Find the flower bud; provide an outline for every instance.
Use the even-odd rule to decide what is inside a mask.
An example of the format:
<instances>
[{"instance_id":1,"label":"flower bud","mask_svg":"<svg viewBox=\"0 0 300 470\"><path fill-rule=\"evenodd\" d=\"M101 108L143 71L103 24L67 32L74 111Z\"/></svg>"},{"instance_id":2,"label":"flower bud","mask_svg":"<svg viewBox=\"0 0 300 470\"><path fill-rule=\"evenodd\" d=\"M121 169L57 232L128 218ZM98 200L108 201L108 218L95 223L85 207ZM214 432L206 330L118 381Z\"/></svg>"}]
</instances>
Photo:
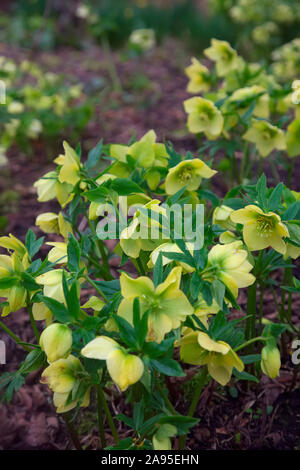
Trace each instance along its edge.
<instances>
[{"instance_id":1,"label":"flower bud","mask_svg":"<svg viewBox=\"0 0 300 470\"><path fill-rule=\"evenodd\" d=\"M276 378L279 374L281 364L280 353L274 341L269 343L262 349L261 356L261 366L263 373L264 373L271 378Z\"/></svg>"},{"instance_id":2,"label":"flower bud","mask_svg":"<svg viewBox=\"0 0 300 470\"><path fill-rule=\"evenodd\" d=\"M40 338L40 345L42 350L46 353L49 364L59 359L68 357L70 353L72 345L72 333L68 326L61 324L57 323L53 323L44 330Z\"/></svg>"}]
</instances>

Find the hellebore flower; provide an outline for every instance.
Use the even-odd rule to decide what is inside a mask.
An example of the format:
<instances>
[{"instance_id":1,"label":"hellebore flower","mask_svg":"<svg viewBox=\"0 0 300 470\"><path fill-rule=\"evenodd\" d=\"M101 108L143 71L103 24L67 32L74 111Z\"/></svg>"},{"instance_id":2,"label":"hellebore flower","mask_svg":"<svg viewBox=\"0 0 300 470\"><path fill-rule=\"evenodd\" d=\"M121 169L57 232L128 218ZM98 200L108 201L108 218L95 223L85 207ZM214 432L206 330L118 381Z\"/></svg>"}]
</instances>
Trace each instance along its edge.
<instances>
[{"instance_id":1,"label":"hellebore flower","mask_svg":"<svg viewBox=\"0 0 300 470\"><path fill-rule=\"evenodd\" d=\"M224 245L217 244L211 249L208 255L208 260L206 269L207 273L204 274L205 278L210 281L214 279L218 279L222 281L236 298L238 295L238 289L241 288L247 287L255 282L255 277L250 272L253 267L251 263L247 260L248 254L246 250L244 249L241 241L238 241Z\"/></svg>"},{"instance_id":2,"label":"hellebore flower","mask_svg":"<svg viewBox=\"0 0 300 470\"><path fill-rule=\"evenodd\" d=\"M52 263L62 264L67 262L67 243L63 242L48 242L45 244L54 247L49 251L48 256L48 260Z\"/></svg>"},{"instance_id":3,"label":"hellebore flower","mask_svg":"<svg viewBox=\"0 0 300 470\"><path fill-rule=\"evenodd\" d=\"M262 349L261 354L261 368L264 374L268 376L273 379L277 377L279 373L281 365L280 351L278 350L275 341L269 341L267 345Z\"/></svg>"},{"instance_id":4,"label":"hellebore flower","mask_svg":"<svg viewBox=\"0 0 300 470\"><path fill-rule=\"evenodd\" d=\"M144 370L144 365L142 360L137 356L125 352L117 342L110 338L105 336L99 336L90 342L82 349L81 353L84 357L102 360L106 360L107 368L112 380L117 384L121 391L125 391L129 386L139 381L143 374Z\"/></svg>"},{"instance_id":5,"label":"hellebore flower","mask_svg":"<svg viewBox=\"0 0 300 470\"><path fill-rule=\"evenodd\" d=\"M62 164L59 174L58 179L60 183L67 183L74 186L81 180L80 175L81 167L80 158L72 147L70 147L68 143L64 141L63 143L65 154L60 156L60 161Z\"/></svg>"},{"instance_id":6,"label":"hellebore flower","mask_svg":"<svg viewBox=\"0 0 300 470\"><path fill-rule=\"evenodd\" d=\"M48 384L49 388L54 392L53 400L59 414L70 410L77 406L78 402L82 406L88 406L89 402L89 388L86 392L82 400L74 400L69 403L69 397L72 390L78 387L79 376L85 372L79 359L71 355L64 359L60 359L50 364L42 373L41 383Z\"/></svg>"},{"instance_id":7,"label":"hellebore flower","mask_svg":"<svg viewBox=\"0 0 300 470\"><path fill-rule=\"evenodd\" d=\"M43 285L43 292L45 296L50 297L60 302L64 302L65 300L63 289L62 281L63 271L62 269L56 269L47 272L36 277L35 281L39 284Z\"/></svg>"},{"instance_id":8,"label":"hellebore flower","mask_svg":"<svg viewBox=\"0 0 300 470\"><path fill-rule=\"evenodd\" d=\"M17 252L14 252L11 257L7 255L0 255L0 287L0 297L6 298L7 305L4 305L2 312L2 316L7 316L9 313L17 311L26 305L27 292L22 282L22 273L29 267L28 258L24 256L23 260L20 259Z\"/></svg>"},{"instance_id":9,"label":"hellebore flower","mask_svg":"<svg viewBox=\"0 0 300 470\"><path fill-rule=\"evenodd\" d=\"M57 323L53 323L46 328L41 334L39 343L42 349L45 353L47 357L49 363L53 363L59 359L67 358L71 352L72 344L72 333L67 325Z\"/></svg>"},{"instance_id":10,"label":"hellebore flower","mask_svg":"<svg viewBox=\"0 0 300 470\"><path fill-rule=\"evenodd\" d=\"M250 251L262 250L270 246L276 251L284 255L286 251L286 245L283 239L285 237L289 237L289 232L285 225L281 222L281 218L276 213L272 212L265 213L257 206L253 205L249 205L244 208L233 212L230 217L232 221L243 225L243 238L245 243Z\"/></svg>"},{"instance_id":11,"label":"hellebore flower","mask_svg":"<svg viewBox=\"0 0 300 470\"><path fill-rule=\"evenodd\" d=\"M226 230L234 230L236 225L231 221L230 216L234 211L233 209L225 205L221 205L220 207L216 207L213 213L213 224L219 225L221 227Z\"/></svg>"},{"instance_id":12,"label":"hellebore flower","mask_svg":"<svg viewBox=\"0 0 300 470\"><path fill-rule=\"evenodd\" d=\"M39 202L46 202L55 198L58 200L59 204L63 207L70 201L71 196L70 194L72 190L73 186L67 183L61 183L58 179L58 175L56 171L52 171L47 173L41 178L34 183L34 185L37 189Z\"/></svg>"},{"instance_id":13,"label":"hellebore flower","mask_svg":"<svg viewBox=\"0 0 300 470\"><path fill-rule=\"evenodd\" d=\"M162 225L158 219L160 213L164 217L166 214L166 210L162 207L160 207L160 200L152 200L136 211L130 225L121 232L120 239L120 245L125 254L133 258L137 258L139 255L141 250L147 251L151 251L167 240L164 238ZM146 211L151 210L151 215L150 217Z\"/></svg>"},{"instance_id":14,"label":"hellebore flower","mask_svg":"<svg viewBox=\"0 0 300 470\"><path fill-rule=\"evenodd\" d=\"M156 262L160 253L162 253L162 262L163 266L164 266L172 262L172 260L163 255L164 252L169 253L183 253L176 243L163 243L152 252L150 256L150 259L147 265L150 269L153 269ZM183 269L183 273L192 272L196 269L181 261L176 261L176 264L180 265ZM194 244L187 242L186 246L190 253L193 254L194 248Z\"/></svg>"},{"instance_id":15,"label":"hellebore flower","mask_svg":"<svg viewBox=\"0 0 300 470\"><path fill-rule=\"evenodd\" d=\"M198 93L205 92L209 91L211 85L210 78L210 71L195 58L193 56L192 60L192 64L185 69L186 74L190 80L187 87L187 91L190 93Z\"/></svg>"},{"instance_id":16,"label":"hellebore flower","mask_svg":"<svg viewBox=\"0 0 300 470\"><path fill-rule=\"evenodd\" d=\"M224 386L230 381L233 369L235 368L241 373L244 369L244 364L238 356L232 349L229 344L222 341L216 341L212 339L204 332L195 331L184 336L181 341L180 357L186 363L194 365L207 365L209 373L213 379L223 386Z\"/></svg>"},{"instance_id":17,"label":"hellebore flower","mask_svg":"<svg viewBox=\"0 0 300 470\"><path fill-rule=\"evenodd\" d=\"M180 289L180 284L182 271L182 267L174 267L164 282L155 288L152 280L147 277L141 277L134 279L122 272L120 279L121 287L121 291L123 298L118 310L118 315L126 319L129 323L133 324L133 306L134 300L137 296L140 302L141 312L143 314L150 309L148 320L148 333L147 340L160 343L168 332L179 327L181 322L185 321L187 316L192 314L194 310L184 293Z\"/></svg>"},{"instance_id":18,"label":"hellebore flower","mask_svg":"<svg viewBox=\"0 0 300 470\"><path fill-rule=\"evenodd\" d=\"M218 76L222 77L227 75L229 72L238 68L239 64L237 52L232 48L228 42L215 39L212 39L210 47L204 50L204 54L210 59L216 63L216 68Z\"/></svg>"},{"instance_id":19,"label":"hellebore flower","mask_svg":"<svg viewBox=\"0 0 300 470\"><path fill-rule=\"evenodd\" d=\"M283 130L277 127L270 124L269 122L260 120L253 119L251 127L248 130L243 136L244 139L255 144L261 156L264 157L268 156L274 149L282 150L286 149L286 145L285 136Z\"/></svg>"},{"instance_id":20,"label":"hellebore flower","mask_svg":"<svg viewBox=\"0 0 300 470\"><path fill-rule=\"evenodd\" d=\"M171 438L175 436L177 432L177 428L171 424L165 423L166 424L159 425L159 428L153 436L152 439L153 446L154 450L172 450L172 447Z\"/></svg>"},{"instance_id":21,"label":"hellebore flower","mask_svg":"<svg viewBox=\"0 0 300 470\"><path fill-rule=\"evenodd\" d=\"M286 135L287 151L287 152L290 157L294 157L300 155L300 119L296 119L288 126Z\"/></svg>"},{"instance_id":22,"label":"hellebore flower","mask_svg":"<svg viewBox=\"0 0 300 470\"><path fill-rule=\"evenodd\" d=\"M142 29L137 29L132 32L129 38L129 43L136 47L140 48L142 51L146 51L152 49L155 45L155 33L153 29L148 28L140 28Z\"/></svg>"},{"instance_id":23,"label":"hellebore flower","mask_svg":"<svg viewBox=\"0 0 300 470\"><path fill-rule=\"evenodd\" d=\"M69 233L73 233L72 227L70 223L65 220L61 212L58 215L54 213L49 212L45 213L39 215L36 220L36 225L40 227L41 230L45 233L53 233L60 234L67 239Z\"/></svg>"},{"instance_id":24,"label":"hellebore flower","mask_svg":"<svg viewBox=\"0 0 300 470\"><path fill-rule=\"evenodd\" d=\"M184 101L184 107L185 111L188 115L187 125L190 132L195 134L204 132L208 139L213 140L215 139L222 133L224 120L221 111L216 107L212 101L205 99L201 97L194 97Z\"/></svg>"},{"instance_id":25,"label":"hellebore flower","mask_svg":"<svg viewBox=\"0 0 300 470\"><path fill-rule=\"evenodd\" d=\"M166 166L169 158L165 145L161 143L156 143L156 134L152 129L138 141L129 146L116 144L110 145L110 155L120 162L127 163L127 155L136 161L137 166L144 168L150 168L153 166Z\"/></svg>"},{"instance_id":26,"label":"hellebore flower","mask_svg":"<svg viewBox=\"0 0 300 470\"><path fill-rule=\"evenodd\" d=\"M166 193L170 195L174 194L184 187L189 191L192 191L198 189L200 185L203 178L210 178L216 174L217 172L213 170L200 159L192 159L190 160L185 160L181 162L174 167L169 170L165 183L165 187Z\"/></svg>"}]
</instances>

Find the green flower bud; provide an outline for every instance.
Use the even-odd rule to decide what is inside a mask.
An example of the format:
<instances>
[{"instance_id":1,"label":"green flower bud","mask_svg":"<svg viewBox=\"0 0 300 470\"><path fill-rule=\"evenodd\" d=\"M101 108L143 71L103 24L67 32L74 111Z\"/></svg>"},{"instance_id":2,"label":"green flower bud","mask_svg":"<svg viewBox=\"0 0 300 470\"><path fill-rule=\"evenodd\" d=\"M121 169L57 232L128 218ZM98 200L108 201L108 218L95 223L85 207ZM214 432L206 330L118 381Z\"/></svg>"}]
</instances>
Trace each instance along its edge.
<instances>
[{"instance_id":1,"label":"green flower bud","mask_svg":"<svg viewBox=\"0 0 300 470\"><path fill-rule=\"evenodd\" d=\"M271 378L276 378L279 374L280 367L281 365L280 352L277 347L275 341L271 341L262 349L261 356L261 366L263 373L264 373Z\"/></svg>"},{"instance_id":2,"label":"green flower bud","mask_svg":"<svg viewBox=\"0 0 300 470\"><path fill-rule=\"evenodd\" d=\"M53 323L44 330L40 338L40 345L42 350L46 353L49 364L56 361L59 359L68 357L70 353L72 345L72 333L68 326L61 324L57 323Z\"/></svg>"}]
</instances>

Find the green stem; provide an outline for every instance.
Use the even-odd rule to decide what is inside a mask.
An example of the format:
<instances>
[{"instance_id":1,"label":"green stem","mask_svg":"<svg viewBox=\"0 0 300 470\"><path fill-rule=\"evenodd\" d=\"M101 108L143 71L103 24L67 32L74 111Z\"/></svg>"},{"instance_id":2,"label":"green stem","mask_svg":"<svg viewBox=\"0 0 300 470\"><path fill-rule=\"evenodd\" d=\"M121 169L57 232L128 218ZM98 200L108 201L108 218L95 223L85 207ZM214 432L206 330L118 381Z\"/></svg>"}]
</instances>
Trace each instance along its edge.
<instances>
[{"instance_id":1,"label":"green stem","mask_svg":"<svg viewBox=\"0 0 300 470\"><path fill-rule=\"evenodd\" d=\"M261 281L260 286L260 293L259 310L259 333L261 333L262 329L263 311L263 300L265 288L265 286Z\"/></svg>"},{"instance_id":2,"label":"green stem","mask_svg":"<svg viewBox=\"0 0 300 470\"><path fill-rule=\"evenodd\" d=\"M258 341L267 341L267 338L260 336L259 337L253 338L234 349L235 353L236 352Z\"/></svg>"},{"instance_id":3,"label":"green stem","mask_svg":"<svg viewBox=\"0 0 300 470\"><path fill-rule=\"evenodd\" d=\"M91 284L100 295L101 296L105 299L104 300L108 301L108 299L104 293L103 292L92 279L88 276L86 276L86 280Z\"/></svg>"},{"instance_id":4,"label":"green stem","mask_svg":"<svg viewBox=\"0 0 300 470\"><path fill-rule=\"evenodd\" d=\"M71 437L73 443L76 450L83 450L80 442L78 434L74 426L69 417L68 413L64 413L63 415L62 413L62 418L63 418L65 422L69 433Z\"/></svg>"},{"instance_id":5,"label":"green stem","mask_svg":"<svg viewBox=\"0 0 300 470\"><path fill-rule=\"evenodd\" d=\"M103 412L103 408L100 395L100 391L101 387L99 386L97 386L97 399L98 419L98 424L99 434L101 442L102 449L103 449L107 446L106 441L104 430L104 423L103 425L104 419Z\"/></svg>"},{"instance_id":6,"label":"green stem","mask_svg":"<svg viewBox=\"0 0 300 470\"><path fill-rule=\"evenodd\" d=\"M255 333L256 311L256 301L257 285L257 281L255 281L254 284L248 287L247 309L246 329L246 339L249 340L255 337Z\"/></svg>"},{"instance_id":7,"label":"green stem","mask_svg":"<svg viewBox=\"0 0 300 470\"><path fill-rule=\"evenodd\" d=\"M8 335L18 344L24 348L22 349L24 349L29 352L33 350L29 347L23 344L22 340L16 335L1 321L0 322L0 326L4 332Z\"/></svg>"},{"instance_id":8,"label":"green stem","mask_svg":"<svg viewBox=\"0 0 300 470\"><path fill-rule=\"evenodd\" d=\"M120 443L119 442L119 436L112 417L111 413L104 394L103 390L99 385L98 392L99 400L106 415L109 426L116 444Z\"/></svg>"},{"instance_id":9,"label":"green stem","mask_svg":"<svg viewBox=\"0 0 300 470\"><path fill-rule=\"evenodd\" d=\"M138 274L145 275L145 272L144 267L140 259L138 257L136 260L139 272L140 273Z\"/></svg>"},{"instance_id":10,"label":"green stem","mask_svg":"<svg viewBox=\"0 0 300 470\"><path fill-rule=\"evenodd\" d=\"M198 384L195 390L193 398L187 416L192 417L193 417L196 410L199 399L202 393L204 387L206 383L208 375L207 367L203 367L200 374ZM188 434L180 436L179 441L179 450L184 450L186 445L187 435Z\"/></svg>"},{"instance_id":11,"label":"green stem","mask_svg":"<svg viewBox=\"0 0 300 470\"><path fill-rule=\"evenodd\" d=\"M36 323L33 315L32 306L29 294L27 296L27 307L29 315L32 328L36 339L39 344L40 334L36 325Z\"/></svg>"},{"instance_id":12,"label":"green stem","mask_svg":"<svg viewBox=\"0 0 300 470\"><path fill-rule=\"evenodd\" d=\"M157 380L156 386L159 392L163 398L169 411L173 414L176 415L178 414L176 410L166 394L163 388L160 383L159 384Z\"/></svg>"}]
</instances>

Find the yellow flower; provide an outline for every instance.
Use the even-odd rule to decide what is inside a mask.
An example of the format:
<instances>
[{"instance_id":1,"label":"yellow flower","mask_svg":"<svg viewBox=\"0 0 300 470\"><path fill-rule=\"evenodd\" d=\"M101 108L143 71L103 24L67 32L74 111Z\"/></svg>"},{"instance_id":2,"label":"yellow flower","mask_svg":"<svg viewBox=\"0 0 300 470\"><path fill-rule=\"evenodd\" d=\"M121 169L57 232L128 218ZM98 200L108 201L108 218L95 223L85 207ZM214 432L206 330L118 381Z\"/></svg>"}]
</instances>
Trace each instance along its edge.
<instances>
[{"instance_id":1,"label":"yellow flower","mask_svg":"<svg viewBox=\"0 0 300 470\"><path fill-rule=\"evenodd\" d=\"M290 157L294 157L300 155L300 119L296 119L288 126L286 135L287 151L287 152Z\"/></svg>"},{"instance_id":2,"label":"yellow flower","mask_svg":"<svg viewBox=\"0 0 300 470\"><path fill-rule=\"evenodd\" d=\"M289 237L289 233L285 225L281 221L280 217L276 214L272 212L265 213L257 206L253 205L249 205L232 213L231 217L232 221L243 225L243 237L246 244L250 251L262 250L270 246L276 251L284 255L286 251L286 245L283 239L285 237Z\"/></svg>"},{"instance_id":3,"label":"yellow flower","mask_svg":"<svg viewBox=\"0 0 300 470\"><path fill-rule=\"evenodd\" d=\"M41 230L45 233L53 233L60 234L66 239L68 238L68 234L73 232L71 224L65 220L61 212L57 214L49 212L45 213L39 215L36 220L36 225L40 227Z\"/></svg>"},{"instance_id":4,"label":"yellow flower","mask_svg":"<svg viewBox=\"0 0 300 470\"><path fill-rule=\"evenodd\" d=\"M6 255L0 255L0 280L5 284L9 283L9 287L3 287L0 291L0 297L6 298L7 305L4 305L2 312L2 316L7 316L9 313L17 311L21 308L26 306L27 291L23 285L21 275L28 267L28 260L25 256L22 261L19 257L17 252L14 252L11 257Z\"/></svg>"},{"instance_id":5,"label":"yellow flower","mask_svg":"<svg viewBox=\"0 0 300 470\"><path fill-rule=\"evenodd\" d=\"M101 311L105 304L102 300L95 296L91 296L89 300L83 305L80 307L84 309L89 308L97 312Z\"/></svg>"},{"instance_id":6,"label":"yellow flower","mask_svg":"<svg viewBox=\"0 0 300 470\"><path fill-rule=\"evenodd\" d=\"M293 259L297 259L300 255L300 247L298 246L293 245L287 242L286 245L286 251L284 257L284 259L292 258Z\"/></svg>"},{"instance_id":7,"label":"yellow flower","mask_svg":"<svg viewBox=\"0 0 300 470\"><path fill-rule=\"evenodd\" d=\"M248 130L243 136L244 139L250 142L255 143L259 152L262 157L268 156L272 150L276 149L280 150L284 150L286 146L285 136L283 131L277 127L270 124L269 122L260 120L253 119L251 127Z\"/></svg>"},{"instance_id":8,"label":"yellow flower","mask_svg":"<svg viewBox=\"0 0 300 470\"><path fill-rule=\"evenodd\" d=\"M176 243L163 243L158 247L154 249L150 256L150 259L147 265L149 269L153 269L156 262L160 253L163 255L164 252L171 253L169 252L176 253L183 253ZM176 263L182 267L184 273L192 272L196 269L181 261L176 261ZM162 256L162 261L163 267L173 261L165 256ZM190 253L193 254L194 248L194 243L186 243L186 246Z\"/></svg>"},{"instance_id":9,"label":"yellow flower","mask_svg":"<svg viewBox=\"0 0 300 470\"><path fill-rule=\"evenodd\" d=\"M35 281L39 284L43 285L43 292L45 296L50 297L60 302L64 302L65 301L62 282L63 270L61 269L54 269L56 270L49 271L36 277Z\"/></svg>"},{"instance_id":10,"label":"yellow flower","mask_svg":"<svg viewBox=\"0 0 300 470\"><path fill-rule=\"evenodd\" d=\"M170 438L176 435L177 431L177 428L171 424L165 423L166 424L159 425L159 427L155 434L153 435L152 440L154 450L172 450L172 445L171 440Z\"/></svg>"},{"instance_id":11,"label":"yellow flower","mask_svg":"<svg viewBox=\"0 0 300 470\"><path fill-rule=\"evenodd\" d=\"M170 195L174 194L184 187L189 191L192 191L198 189L200 185L203 178L210 178L216 174L217 172L206 165L202 160L198 159L193 159L189 160L185 160L181 162L177 165L169 170L165 183L165 187L166 193Z\"/></svg>"},{"instance_id":12,"label":"yellow flower","mask_svg":"<svg viewBox=\"0 0 300 470\"><path fill-rule=\"evenodd\" d=\"M227 75L227 73L238 68L238 56L235 50L231 47L229 43L225 41L221 41L216 39L211 39L211 47L204 50L204 54L210 59L216 63L216 68L218 76L222 77Z\"/></svg>"},{"instance_id":13,"label":"yellow flower","mask_svg":"<svg viewBox=\"0 0 300 470\"><path fill-rule=\"evenodd\" d=\"M52 171L45 174L44 176L34 183L34 185L37 189L39 202L46 202L55 198L58 200L59 204L63 207L70 201L72 196L70 194L72 190L73 186L67 183L61 183L58 179L58 175L56 171Z\"/></svg>"},{"instance_id":14,"label":"yellow flower","mask_svg":"<svg viewBox=\"0 0 300 470\"><path fill-rule=\"evenodd\" d=\"M178 328L188 315L192 314L194 310L184 293L180 289L182 267L177 267L172 269L165 281L155 288L151 279L147 277L141 277L134 279L122 272L120 279L121 287L121 291L123 298L118 310L118 315L126 319L129 323L133 324L133 304L135 297L139 298L141 310L142 314L150 309L148 321L148 333L147 340L152 341L161 342L166 334L172 330Z\"/></svg>"},{"instance_id":15,"label":"yellow flower","mask_svg":"<svg viewBox=\"0 0 300 470\"><path fill-rule=\"evenodd\" d=\"M49 363L53 363L59 359L67 358L71 352L72 344L72 333L67 325L57 323L53 323L44 330L41 335L39 343L42 349L46 354Z\"/></svg>"},{"instance_id":16,"label":"yellow flower","mask_svg":"<svg viewBox=\"0 0 300 470\"><path fill-rule=\"evenodd\" d=\"M57 412L60 413L66 412L76 407L79 402L78 399L69 403L69 396L73 389L75 389L80 376L84 371L84 370L79 359L71 355L65 359L59 359L51 364L43 371L41 381L43 383L48 384L49 388L54 392L54 404L57 408ZM89 402L89 390L88 388L79 406L88 406Z\"/></svg>"},{"instance_id":17,"label":"yellow flower","mask_svg":"<svg viewBox=\"0 0 300 470\"><path fill-rule=\"evenodd\" d=\"M184 336L181 341L180 357L185 363L196 365L207 365L209 374L215 380L223 386L225 386L231 379L233 368L235 368L241 373L244 369L244 364L238 356L232 349L229 344L222 341L216 341L210 338L206 333L195 331Z\"/></svg>"},{"instance_id":18,"label":"yellow flower","mask_svg":"<svg viewBox=\"0 0 300 470\"><path fill-rule=\"evenodd\" d=\"M63 143L65 154L63 157L63 161L62 166L60 170L58 178L61 183L66 183L70 184L74 186L80 181L80 173L81 169L80 158L72 147L70 147L68 143L64 141Z\"/></svg>"},{"instance_id":19,"label":"yellow flower","mask_svg":"<svg viewBox=\"0 0 300 470\"><path fill-rule=\"evenodd\" d=\"M236 225L231 221L230 216L234 211L233 210L233 209L225 205L221 205L220 207L215 208L214 212L213 213L213 224L216 224L223 228L227 230L234 230Z\"/></svg>"},{"instance_id":20,"label":"yellow flower","mask_svg":"<svg viewBox=\"0 0 300 470\"><path fill-rule=\"evenodd\" d=\"M121 391L125 391L129 386L139 381L143 374L144 370L144 365L141 359L137 356L128 353L123 350L115 340L105 336L100 336L90 342L82 349L81 353L84 357L102 360L106 360L107 368L112 380L117 384Z\"/></svg>"},{"instance_id":21,"label":"yellow flower","mask_svg":"<svg viewBox=\"0 0 300 470\"><path fill-rule=\"evenodd\" d=\"M166 166L169 158L165 145L161 143L157 143L156 140L157 136L153 129L148 132L141 139L130 146L114 144L110 146L110 155L121 163L127 163L126 155L128 155L136 161L137 165L143 168L149 168L153 166Z\"/></svg>"},{"instance_id":22,"label":"yellow flower","mask_svg":"<svg viewBox=\"0 0 300 470\"><path fill-rule=\"evenodd\" d=\"M120 237L120 245L125 254L133 258L137 258L139 255L141 250L147 251L151 251L166 240L163 237L161 223L153 217L151 218L146 214L146 210L150 210L158 216L159 214L166 215L166 210L159 206L160 202L159 200L152 200L137 210L129 226L122 231Z\"/></svg>"},{"instance_id":23,"label":"yellow flower","mask_svg":"<svg viewBox=\"0 0 300 470\"><path fill-rule=\"evenodd\" d=\"M63 242L47 242L46 245L53 246L53 248L49 251L48 256L48 260L52 263L62 264L67 262L67 243Z\"/></svg>"},{"instance_id":24,"label":"yellow flower","mask_svg":"<svg viewBox=\"0 0 300 470\"><path fill-rule=\"evenodd\" d=\"M46 320L46 324L48 325L51 323L52 319L53 316L51 311L48 309L44 303L34 303L32 307L33 316L36 321L42 321Z\"/></svg>"},{"instance_id":25,"label":"yellow flower","mask_svg":"<svg viewBox=\"0 0 300 470\"><path fill-rule=\"evenodd\" d=\"M276 378L279 374L280 369L281 365L280 353L277 347L275 342L272 341L264 347L261 352L261 366L263 373L272 378Z\"/></svg>"},{"instance_id":26,"label":"yellow flower","mask_svg":"<svg viewBox=\"0 0 300 470\"><path fill-rule=\"evenodd\" d=\"M192 64L185 69L186 74L190 80L187 87L187 91L190 93L196 93L205 92L209 91L211 85L210 80L210 71L195 58L193 56L192 60Z\"/></svg>"},{"instance_id":27,"label":"yellow flower","mask_svg":"<svg viewBox=\"0 0 300 470\"><path fill-rule=\"evenodd\" d=\"M247 259L248 255L247 251L243 249L243 245L241 241L237 241L235 242L224 245L217 244L211 249L208 255L208 261L206 269L205 278L210 281L217 279L221 280L225 284L235 297L237 297L239 288L247 287L255 282L255 277L250 272L253 267L251 263Z\"/></svg>"},{"instance_id":28,"label":"yellow flower","mask_svg":"<svg viewBox=\"0 0 300 470\"><path fill-rule=\"evenodd\" d=\"M212 101L199 97L194 97L184 101L184 108L188 116L188 120L187 124L189 131L196 134L204 132L207 137L211 140L215 139L222 133L224 120L221 111L216 107Z\"/></svg>"},{"instance_id":29,"label":"yellow flower","mask_svg":"<svg viewBox=\"0 0 300 470\"><path fill-rule=\"evenodd\" d=\"M28 254L27 250L24 244L13 235L9 233L9 236L4 236L0 237L0 246L9 250L16 252L22 259L25 255L29 255Z\"/></svg>"}]
</instances>

